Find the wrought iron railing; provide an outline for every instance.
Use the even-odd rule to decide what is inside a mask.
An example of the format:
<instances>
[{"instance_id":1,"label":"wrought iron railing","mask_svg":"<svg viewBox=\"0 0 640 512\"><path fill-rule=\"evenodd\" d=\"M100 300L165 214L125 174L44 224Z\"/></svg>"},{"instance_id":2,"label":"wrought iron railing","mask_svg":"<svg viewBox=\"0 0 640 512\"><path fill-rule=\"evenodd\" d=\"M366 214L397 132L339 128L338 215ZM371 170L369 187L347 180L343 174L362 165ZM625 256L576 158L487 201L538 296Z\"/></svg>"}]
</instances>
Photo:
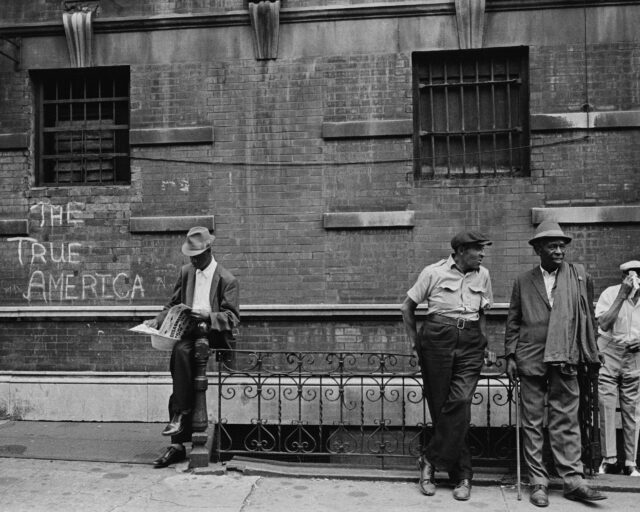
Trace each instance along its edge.
<instances>
[{"instance_id":1,"label":"wrought iron railing","mask_svg":"<svg viewBox=\"0 0 640 512\"><path fill-rule=\"evenodd\" d=\"M422 383L417 360L413 355L375 352L248 351L236 350L217 358L216 376L210 375L209 404L215 404L210 414L214 419L213 456L224 459L236 455L287 459L299 461L357 462L384 467L403 464L403 460L415 459L431 434L431 419L422 394ZM475 464L515 465L515 401L513 385L503 374L504 360L499 360L485 371L473 399L469 439Z\"/></svg>"}]
</instances>

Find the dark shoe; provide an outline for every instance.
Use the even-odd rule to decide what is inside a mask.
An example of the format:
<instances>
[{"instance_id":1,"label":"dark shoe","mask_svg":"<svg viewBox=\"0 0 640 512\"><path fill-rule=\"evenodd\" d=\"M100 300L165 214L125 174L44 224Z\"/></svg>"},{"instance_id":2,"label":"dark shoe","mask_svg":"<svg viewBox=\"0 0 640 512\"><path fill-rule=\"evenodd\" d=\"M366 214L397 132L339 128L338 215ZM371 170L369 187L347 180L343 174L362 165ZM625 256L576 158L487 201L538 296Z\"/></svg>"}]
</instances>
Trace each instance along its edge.
<instances>
[{"instance_id":1,"label":"dark shoe","mask_svg":"<svg viewBox=\"0 0 640 512\"><path fill-rule=\"evenodd\" d=\"M471 481L468 479L462 479L453 490L453 495L454 499L461 501L465 501L470 498L471 490Z\"/></svg>"},{"instance_id":2,"label":"dark shoe","mask_svg":"<svg viewBox=\"0 0 640 512\"><path fill-rule=\"evenodd\" d=\"M547 507L549 504L548 494L548 490L547 486L541 484L537 484L532 487L530 495L530 502L536 506L541 507Z\"/></svg>"},{"instance_id":3,"label":"dark shoe","mask_svg":"<svg viewBox=\"0 0 640 512\"><path fill-rule=\"evenodd\" d=\"M598 474L616 474L620 472L620 469L617 463L613 463L605 462L603 461L600 465L598 470Z\"/></svg>"},{"instance_id":4,"label":"dark shoe","mask_svg":"<svg viewBox=\"0 0 640 512\"><path fill-rule=\"evenodd\" d=\"M640 473L637 468L636 466L629 465L625 465L624 469L624 473L626 476L639 477L640 477Z\"/></svg>"},{"instance_id":5,"label":"dark shoe","mask_svg":"<svg viewBox=\"0 0 640 512\"><path fill-rule=\"evenodd\" d=\"M170 465L175 463L180 462L186 459L186 452L185 448L179 449L171 445L159 458L153 461L154 468L164 468Z\"/></svg>"},{"instance_id":6,"label":"dark shoe","mask_svg":"<svg viewBox=\"0 0 640 512\"><path fill-rule=\"evenodd\" d=\"M167 424L162 433L162 435L167 436L171 436L176 435L182 432L184 428L183 421L186 415L180 414L174 414L170 422Z\"/></svg>"},{"instance_id":7,"label":"dark shoe","mask_svg":"<svg viewBox=\"0 0 640 512\"><path fill-rule=\"evenodd\" d=\"M574 489L564 493L565 498L575 501L589 502L594 501L598 501L606 499L607 497L599 491L590 487L586 485L582 485Z\"/></svg>"},{"instance_id":8,"label":"dark shoe","mask_svg":"<svg viewBox=\"0 0 640 512\"><path fill-rule=\"evenodd\" d=\"M420 470L420 474L419 485L422 493L428 496L433 496L436 491L436 487L434 477L435 469L423 455L418 460L418 465Z\"/></svg>"}]
</instances>

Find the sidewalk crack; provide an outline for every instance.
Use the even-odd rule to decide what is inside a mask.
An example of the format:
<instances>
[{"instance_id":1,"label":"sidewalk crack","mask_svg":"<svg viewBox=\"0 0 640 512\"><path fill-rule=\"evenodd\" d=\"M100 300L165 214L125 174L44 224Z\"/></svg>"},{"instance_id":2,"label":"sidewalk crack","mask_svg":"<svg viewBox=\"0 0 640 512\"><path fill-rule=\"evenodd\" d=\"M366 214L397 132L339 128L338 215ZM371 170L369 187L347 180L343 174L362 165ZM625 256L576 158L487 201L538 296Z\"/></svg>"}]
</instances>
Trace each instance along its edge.
<instances>
[{"instance_id":1,"label":"sidewalk crack","mask_svg":"<svg viewBox=\"0 0 640 512\"><path fill-rule=\"evenodd\" d=\"M243 512L248 505L250 500L252 496L256 490L260 482L262 481L263 477L259 477L252 485L251 488L249 492L244 499L241 506L239 510L239 512Z\"/></svg>"}]
</instances>

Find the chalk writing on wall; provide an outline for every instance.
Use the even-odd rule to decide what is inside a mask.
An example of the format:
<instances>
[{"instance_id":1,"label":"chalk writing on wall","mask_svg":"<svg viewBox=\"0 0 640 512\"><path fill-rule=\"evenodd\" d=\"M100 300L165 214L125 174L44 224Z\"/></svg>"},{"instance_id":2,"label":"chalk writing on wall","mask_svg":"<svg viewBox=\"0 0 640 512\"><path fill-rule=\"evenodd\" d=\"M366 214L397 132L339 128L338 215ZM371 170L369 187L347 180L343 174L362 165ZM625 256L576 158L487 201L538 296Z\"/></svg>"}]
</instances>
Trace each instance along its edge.
<instances>
[{"instance_id":1,"label":"chalk writing on wall","mask_svg":"<svg viewBox=\"0 0 640 512\"><path fill-rule=\"evenodd\" d=\"M139 275L121 271L83 271L83 244L79 242L45 242L32 237L11 237L8 241L16 244L17 260L21 267L29 267L30 273L26 293L21 294L28 302L41 300L46 303L60 301L109 300L128 301L144 297L143 281ZM65 205L53 205L41 202L31 207L32 214L36 216L37 225L41 227L64 227L81 228L84 224L83 216L84 203L70 202Z\"/></svg>"}]
</instances>

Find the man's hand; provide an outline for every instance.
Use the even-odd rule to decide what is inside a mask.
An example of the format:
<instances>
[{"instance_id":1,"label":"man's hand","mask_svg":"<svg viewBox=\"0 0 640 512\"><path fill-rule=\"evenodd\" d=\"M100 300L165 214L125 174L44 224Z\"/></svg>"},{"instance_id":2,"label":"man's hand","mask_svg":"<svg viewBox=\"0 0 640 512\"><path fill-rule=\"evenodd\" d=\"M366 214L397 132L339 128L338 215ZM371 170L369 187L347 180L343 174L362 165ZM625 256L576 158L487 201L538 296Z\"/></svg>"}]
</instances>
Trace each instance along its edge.
<instances>
[{"instance_id":1,"label":"man's hand","mask_svg":"<svg viewBox=\"0 0 640 512\"><path fill-rule=\"evenodd\" d=\"M199 322L202 321L209 322L210 318L209 314L207 311L203 310L190 310L189 315L193 318Z\"/></svg>"},{"instance_id":2,"label":"man's hand","mask_svg":"<svg viewBox=\"0 0 640 512\"><path fill-rule=\"evenodd\" d=\"M517 362L516 364L515 358L509 356L506 360L506 373L510 380L514 381L517 379L518 375Z\"/></svg>"},{"instance_id":3,"label":"man's hand","mask_svg":"<svg viewBox=\"0 0 640 512\"><path fill-rule=\"evenodd\" d=\"M627 350L634 353L640 351L640 340L634 340L626 345Z\"/></svg>"},{"instance_id":4,"label":"man's hand","mask_svg":"<svg viewBox=\"0 0 640 512\"><path fill-rule=\"evenodd\" d=\"M158 322L155 318L153 319L146 320L143 322L146 326L156 329L160 328L159 327Z\"/></svg>"},{"instance_id":5,"label":"man's hand","mask_svg":"<svg viewBox=\"0 0 640 512\"><path fill-rule=\"evenodd\" d=\"M497 359L497 356L495 352L488 349L485 349L484 354L484 364L487 366L491 366L496 363Z\"/></svg>"},{"instance_id":6,"label":"man's hand","mask_svg":"<svg viewBox=\"0 0 640 512\"><path fill-rule=\"evenodd\" d=\"M628 275L623 279L620 289L619 288L618 296L623 299L627 298L633 289L634 281L632 276Z\"/></svg>"}]
</instances>

